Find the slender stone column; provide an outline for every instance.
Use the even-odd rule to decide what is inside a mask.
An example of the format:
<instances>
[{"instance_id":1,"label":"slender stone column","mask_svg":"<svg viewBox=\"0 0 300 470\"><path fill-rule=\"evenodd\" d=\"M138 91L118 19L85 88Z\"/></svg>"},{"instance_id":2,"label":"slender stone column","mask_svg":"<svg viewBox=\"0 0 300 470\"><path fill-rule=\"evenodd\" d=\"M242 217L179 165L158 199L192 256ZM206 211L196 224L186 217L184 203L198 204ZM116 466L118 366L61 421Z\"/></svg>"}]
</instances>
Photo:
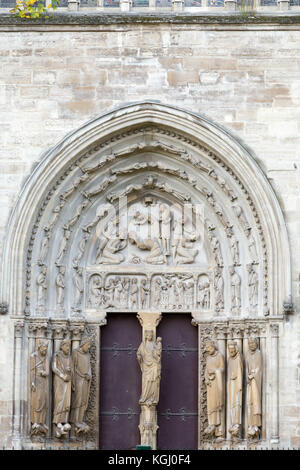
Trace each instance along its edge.
<instances>
[{"instance_id":1,"label":"slender stone column","mask_svg":"<svg viewBox=\"0 0 300 470\"><path fill-rule=\"evenodd\" d=\"M215 335L217 339L217 344L219 352L223 355L224 359L225 368L224 375L224 379L225 385L227 382L226 372L227 356L226 346L227 330L227 325L223 324L219 323L221 324L216 324L215 328ZM226 405L225 396L224 396L224 397L224 406L222 414L222 423L224 423L224 428L225 426ZM222 429L224 437L225 437L225 429ZM225 388L227 387L224 387L224 394L225 395Z\"/></svg>"},{"instance_id":2,"label":"slender stone column","mask_svg":"<svg viewBox=\"0 0 300 470\"><path fill-rule=\"evenodd\" d=\"M21 425L23 417L22 396L22 347L23 339L24 321L20 320L15 322L14 329L15 345L14 368L14 390L13 413L13 445L15 449L20 449L21 445Z\"/></svg>"},{"instance_id":3,"label":"slender stone column","mask_svg":"<svg viewBox=\"0 0 300 470\"><path fill-rule=\"evenodd\" d=\"M262 324L261 326L260 324L260 349L261 351L263 364L262 365L262 420L261 437L262 439L266 439L266 401L267 391L266 387L267 367L267 363L266 340L266 324Z\"/></svg>"},{"instance_id":4,"label":"slender stone column","mask_svg":"<svg viewBox=\"0 0 300 470\"><path fill-rule=\"evenodd\" d=\"M157 413L156 409L157 403L149 403L146 401L145 403L141 403L141 408L140 421L139 428L141 436L141 445L151 446L152 450L156 450L157 446L157 431L158 427L157 422ZM142 327L143 344L141 344L142 348L145 342L146 336L146 331L151 331L153 335L152 341L156 343L156 328L160 321L162 316L161 312L143 312L138 312L137 317Z\"/></svg>"},{"instance_id":5,"label":"slender stone column","mask_svg":"<svg viewBox=\"0 0 300 470\"><path fill-rule=\"evenodd\" d=\"M49 340L47 335L48 331L48 322L46 321L43 322L39 321L31 321L28 326L28 351L27 364L29 364L28 371L27 384L27 400L28 406L27 410L28 422L28 434L31 430L30 412L31 406L31 383L30 378L31 374L30 367L30 357L32 353L36 351L39 345L41 340ZM50 426L48 425L49 421L51 423L50 409L50 405L48 402L48 406L46 424L49 429L48 433L48 437L50 437ZM48 357L51 357L51 349L48 343ZM51 387L51 381L49 385ZM49 392L49 397L51 395Z\"/></svg>"},{"instance_id":6,"label":"slender stone column","mask_svg":"<svg viewBox=\"0 0 300 470\"><path fill-rule=\"evenodd\" d=\"M69 330L71 334L72 347L72 351L77 348L79 347L81 338L84 331L84 322L80 323L79 323L75 322L77 323L72 323L69 329Z\"/></svg>"},{"instance_id":7,"label":"slender stone column","mask_svg":"<svg viewBox=\"0 0 300 470\"><path fill-rule=\"evenodd\" d=\"M270 369L271 387L272 394L271 401L272 405L271 426L271 443L279 443L279 323L270 323L271 341L271 365Z\"/></svg>"}]
</instances>

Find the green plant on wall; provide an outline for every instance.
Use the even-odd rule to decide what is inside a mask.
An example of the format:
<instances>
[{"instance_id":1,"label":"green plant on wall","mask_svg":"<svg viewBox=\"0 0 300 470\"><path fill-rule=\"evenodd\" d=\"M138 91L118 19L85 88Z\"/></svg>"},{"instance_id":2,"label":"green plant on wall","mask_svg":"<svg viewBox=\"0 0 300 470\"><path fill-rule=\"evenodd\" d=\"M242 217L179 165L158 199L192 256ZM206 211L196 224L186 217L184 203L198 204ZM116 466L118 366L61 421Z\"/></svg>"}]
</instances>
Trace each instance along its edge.
<instances>
[{"instance_id":1,"label":"green plant on wall","mask_svg":"<svg viewBox=\"0 0 300 470\"><path fill-rule=\"evenodd\" d=\"M49 18L49 16L45 15L49 10L50 8L54 10L56 9L58 5L60 0L53 0L47 7L42 0L17 0L15 8L11 9L10 12L16 16L24 19L29 18L33 19L42 17Z\"/></svg>"}]
</instances>

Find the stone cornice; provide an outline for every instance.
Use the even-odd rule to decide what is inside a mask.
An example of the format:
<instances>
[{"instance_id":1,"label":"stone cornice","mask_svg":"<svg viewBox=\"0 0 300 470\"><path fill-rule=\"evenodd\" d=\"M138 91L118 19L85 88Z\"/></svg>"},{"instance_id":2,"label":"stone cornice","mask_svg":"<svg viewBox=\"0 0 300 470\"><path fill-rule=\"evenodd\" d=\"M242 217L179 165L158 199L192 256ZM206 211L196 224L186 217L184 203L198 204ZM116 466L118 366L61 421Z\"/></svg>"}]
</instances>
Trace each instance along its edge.
<instances>
[{"instance_id":1,"label":"stone cornice","mask_svg":"<svg viewBox=\"0 0 300 470\"><path fill-rule=\"evenodd\" d=\"M75 30L79 28L97 30L102 26L115 25L155 25L159 24L164 25L194 25L206 27L212 27L215 29L273 29L300 28L300 15L298 10L287 12L270 12L269 14L265 12L252 14L230 13L223 12L211 14L207 12L195 13L186 12L178 13L155 13L157 12L145 13L130 12L122 13L112 13L100 12L86 13L81 11L77 13L64 11L65 12L56 12L47 19L25 19L18 18L6 12L0 14L0 31L7 31L8 27L10 31L29 30L36 30L41 31L50 30L69 29L70 27Z\"/></svg>"}]
</instances>

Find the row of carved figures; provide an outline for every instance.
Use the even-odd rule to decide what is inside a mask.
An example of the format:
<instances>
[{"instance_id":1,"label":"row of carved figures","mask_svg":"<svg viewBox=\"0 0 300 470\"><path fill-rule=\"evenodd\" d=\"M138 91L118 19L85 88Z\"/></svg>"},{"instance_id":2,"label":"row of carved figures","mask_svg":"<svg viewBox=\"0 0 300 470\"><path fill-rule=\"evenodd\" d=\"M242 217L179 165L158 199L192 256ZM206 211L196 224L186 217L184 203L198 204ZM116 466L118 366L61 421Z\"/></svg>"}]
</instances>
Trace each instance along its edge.
<instances>
[{"instance_id":1,"label":"row of carved figures","mask_svg":"<svg viewBox=\"0 0 300 470\"><path fill-rule=\"evenodd\" d=\"M211 304L211 290L209 277L205 275L200 276L199 280L195 282L191 275L187 274L177 275L171 274L158 276L154 276L151 282L145 278L138 279L138 276L131 277L127 276L113 276L105 282L96 274L91 276L89 283L88 305L92 307L137 309L136 308L188 309L195 308L209 311ZM242 280L240 275L234 267L229 267L232 309L238 311L241 306L241 297ZM72 310L80 311L84 292L83 271L82 267L77 267L73 276L74 290ZM248 291L249 305L252 310L256 310L258 303L258 274L253 265L248 265ZM224 287L223 268L215 267L214 281L215 305L216 311L224 310ZM61 266L55 280L56 288L56 310L62 312L64 307L65 287L65 267ZM37 299L38 309L43 310L46 303L46 267L42 267L42 270L37 280Z\"/></svg>"},{"instance_id":2,"label":"row of carved figures","mask_svg":"<svg viewBox=\"0 0 300 470\"><path fill-rule=\"evenodd\" d=\"M53 411L52 422L55 427L55 437L60 438L65 437L71 429L73 423L76 436L89 432L89 427L84 421L85 414L88 404L92 376L89 351L91 346L91 342L90 338L86 337L81 342L79 347L73 350L70 355L71 345L71 341L67 339L62 340L60 344L60 349L53 355L51 367L53 375L53 395L52 399L53 407ZM38 345L36 351L31 354L30 359L30 376L31 398L30 414L31 428L31 436L38 436L47 435L49 430L46 424L47 413L49 406L49 394L50 362L48 354L48 343L42 340Z\"/></svg>"},{"instance_id":3,"label":"row of carved figures","mask_svg":"<svg viewBox=\"0 0 300 470\"><path fill-rule=\"evenodd\" d=\"M144 309L150 307L166 309L187 309L194 307L195 284L192 275L175 275L155 276L151 281L145 278L132 277L126 276L118 276L108 279L106 283L103 283L99 275L93 275L90 285L90 293L89 302L92 307L101 306L108 308L129 308L133 309L140 308ZM196 296L199 307L206 310L210 309L210 282L207 276L203 275L198 282Z\"/></svg>"},{"instance_id":4,"label":"row of carved figures","mask_svg":"<svg viewBox=\"0 0 300 470\"><path fill-rule=\"evenodd\" d=\"M204 432L207 437L221 440L225 438L225 365L224 356L218 351L216 346L213 341L207 340L205 344L205 348L207 355L206 359L205 378L205 382L207 390L207 409L208 425ZM247 435L248 439L257 440L260 436L262 421L262 357L261 352L258 348L258 339L252 335L248 341L249 349L245 357L246 375L245 373L247 385L246 395L248 418L248 424ZM242 422L243 382L243 359L235 341L228 341L227 377L229 418L229 429L232 439L237 439L240 437Z\"/></svg>"}]
</instances>

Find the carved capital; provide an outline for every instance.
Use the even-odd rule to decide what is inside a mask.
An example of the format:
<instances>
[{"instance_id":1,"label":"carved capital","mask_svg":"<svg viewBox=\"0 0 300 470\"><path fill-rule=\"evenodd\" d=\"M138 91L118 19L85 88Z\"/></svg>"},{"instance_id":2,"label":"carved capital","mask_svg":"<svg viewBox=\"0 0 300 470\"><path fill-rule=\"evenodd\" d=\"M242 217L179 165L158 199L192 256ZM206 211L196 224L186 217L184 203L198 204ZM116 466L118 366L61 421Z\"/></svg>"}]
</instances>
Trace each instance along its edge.
<instances>
[{"instance_id":1,"label":"carved capital","mask_svg":"<svg viewBox=\"0 0 300 470\"><path fill-rule=\"evenodd\" d=\"M18 321L16 321L14 325L15 334L15 338L22 338L23 334L24 325L24 321L20 320Z\"/></svg>"},{"instance_id":2,"label":"carved capital","mask_svg":"<svg viewBox=\"0 0 300 470\"><path fill-rule=\"evenodd\" d=\"M80 341L81 338L85 328L83 323L78 323L80 324L72 324L69 328L70 333L71 331L72 336L72 340L79 341Z\"/></svg>"},{"instance_id":3,"label":"carved capital","mask_svg":"<svg viewBox=\"0 0 300 470\"><path fill-rule=\"evenodd\" d=\"M48 328L48 323L46 322L39 322L35 323L31 323L28 325L28 329L29 337L41 338L45 338Z\"/></svg>"},{"instance_id":4,"label":"carved capital","mask_svg":"<svg viewBox=\"0 0 300 470\"><path fill-rule=\"evenodd\" d=\"M54 324L52 325L53 339L56 340L60 340L64 338L67 332L67 325L66 323L64 324Z\"/></svg>"},{"instance_id":5,"label":"carved capital","mask_svg":"<svg viewBox=\"0 0 300 470\"><path fill-rule=\"evenodd\" d=\"M143 332L147 330L151 330L155 332L158 325L160 321L162 316L161 312L138 312L137 317L143 329Z\"/></svg>"},{"instance_id":6,"label":"carved capital","mask_svg":"<svg viewBox=\"0 0 300 470\"><path fill-rule=\"evenodd\" d=\"M244 335L244 332L245 326L241 324L233 325L231 324L229 327L229 337L232 339L242 339Z\"/></svg>"},{"instance_id":7,"label":"carved capital","mask_svg":"<svg viewBox=\"0 0 300 470\"><path fill-rule=\"evenodd\" d=\"M228 332L228 328L227 325L221 324L216 324L214 327L214 333L217 340L226 340Z\"/></svg>"}]
</instances>

